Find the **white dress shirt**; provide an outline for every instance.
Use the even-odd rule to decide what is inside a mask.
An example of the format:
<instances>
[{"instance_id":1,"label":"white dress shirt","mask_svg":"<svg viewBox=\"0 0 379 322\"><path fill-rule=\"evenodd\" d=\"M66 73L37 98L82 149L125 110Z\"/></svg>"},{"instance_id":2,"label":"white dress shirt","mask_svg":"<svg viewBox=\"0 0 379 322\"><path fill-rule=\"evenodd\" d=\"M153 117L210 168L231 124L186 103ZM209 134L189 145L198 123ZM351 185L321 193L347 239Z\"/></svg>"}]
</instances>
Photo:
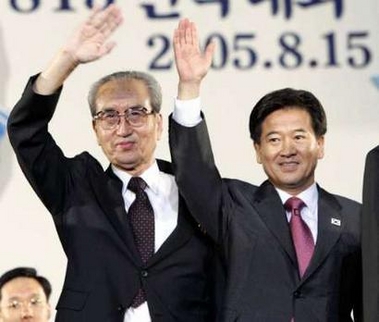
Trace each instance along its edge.
<instances>
[{"instance_id":1,"label":"white dress shirt","mask_svg":"<svg viewBox=\"0 0 379 322\"><path fill-rule=\"evenodd\" d=\"M154 211L155 233L155 253L159 249L176 227L178 220L178 189L173 175L168 174L160 171L156 161L152 166L139 176L147 183L146 192ZM137 308L128 308L124 317L124 322L151 322L151 318L149 312L147 302L145 302ZM135 194L127 188L131 175L117 168L112 165L113 172L119 177L123 184L122 192L126 213L135 198Z\"/></svg>"}]
</instances>

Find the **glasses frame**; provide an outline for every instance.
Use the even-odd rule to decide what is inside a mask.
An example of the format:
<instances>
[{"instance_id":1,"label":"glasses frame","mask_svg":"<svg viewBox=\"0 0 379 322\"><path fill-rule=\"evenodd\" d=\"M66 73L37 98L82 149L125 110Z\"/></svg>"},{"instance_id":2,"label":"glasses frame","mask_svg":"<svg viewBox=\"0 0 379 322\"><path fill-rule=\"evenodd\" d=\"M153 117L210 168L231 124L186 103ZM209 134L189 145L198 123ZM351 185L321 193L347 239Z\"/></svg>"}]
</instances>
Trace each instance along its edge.
<instances>
[{"instance_id":1,"label":"glasses frame","mask_svg":"<svg viewBox=\"0 0 379 322\"><path fill-rule=\"evenodd\" d=\"M16 314L22 310L26 307L27 307L32 310L37 310L41 309L47 305L46 301L39 297L33 297L27 300L17 300L15 299L6 305L2 307L2 309L6 309L10 314Z\"/></svg>"},{"instance_id":2,"label":"glasses frame","mask_svg":"<svg viewBox=\"0 0 379 322\"><path fill-rule=\"evenodd\" d=\"M120 113L117 111L113 109L108 109L102 110L96 113L93 117L93 121L100 121L100 126L105 130L114 130L120 125L122 116L126 122L132 127L138 128L146 124L146 120L149 115L156 114L155 110L148 111L148 109L143 106L135 106L127 109L124 113ZM113 126L107 127L105 123L107 122L101 117L104 115L109 112L115 113L116 116L117 114L118 121ZM142 116L144 121L139 124L133 124L133 122L130 122L130 117L132 114L132 112L137 112L135 111L143 112L141 116Z\"/></svg>"}]
</instances>

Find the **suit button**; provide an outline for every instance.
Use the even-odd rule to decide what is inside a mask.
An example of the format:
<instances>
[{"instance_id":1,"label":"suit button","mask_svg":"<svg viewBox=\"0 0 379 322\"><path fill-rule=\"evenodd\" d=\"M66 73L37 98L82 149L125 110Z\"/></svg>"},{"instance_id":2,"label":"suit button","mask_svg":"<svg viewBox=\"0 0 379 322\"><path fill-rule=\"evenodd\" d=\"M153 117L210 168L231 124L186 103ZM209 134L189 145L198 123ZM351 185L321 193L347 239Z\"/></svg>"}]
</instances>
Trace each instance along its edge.
<instances>
[{"instance_id":1,"label":"suit button","mask_svg":"<svg viewBox=\"0 0 379 322\"><path fill-rule=\"evenodd\" d=\"M293 294L295 298L300 298L301 296L301 292L299 291L295 291Z\"/></svg>"},{"instance_id":2,"label":"suit button","mask_svg":"<svg viewBox=\"0 0 379 322\"><path fill-rule=\"evenodd\" d=\"M149 274L148 275L148 271L144 270L142 270L140 274L142 275L140 276L146 278Z\"/></svg>"},{"instance_id":3,"label":"suit button","mask_svg":"<svg viewBox=\"0 0 379 322\"><path fill-rule=\"evenodd\" d=\"M118 310L121 314L122 313L125 311L125 307L123 305L119 305L117 308L117 312Z\"/></svg>"}]
</instances>

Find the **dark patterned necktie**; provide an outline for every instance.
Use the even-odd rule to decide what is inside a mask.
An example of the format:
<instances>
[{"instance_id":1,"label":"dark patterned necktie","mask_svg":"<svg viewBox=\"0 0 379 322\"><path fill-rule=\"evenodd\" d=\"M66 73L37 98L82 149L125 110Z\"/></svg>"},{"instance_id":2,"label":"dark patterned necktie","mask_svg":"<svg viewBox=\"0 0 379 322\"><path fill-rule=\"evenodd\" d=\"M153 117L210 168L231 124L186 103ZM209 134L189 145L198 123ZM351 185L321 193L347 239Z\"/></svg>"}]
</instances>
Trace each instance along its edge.
<instances>
[{"instance_id":1,"label":"dark patterned necktie","mask_svg":"<svg viewBox=\"0 0 379 322\"><path fill-rule=\"evenodd\" d=\"M129 208L128 215L135 241L137 249L141 257L143 263L147 262L154 252L154 214L153 209L146 193L144 190L147 185L145 181L138 177L132 177L129 182L128 189L134 192L137 196ZM141 288L133 300L132 307L136 308L144 302L146 301L146 296L144 290Z\"/></svg>"},{"instance_id":2,"label":"dark patterned necktie","mask_svg":"<svg viewBox=\"0 0 379 322\"><path fill-rule=\"evenodd\" d=\"M308 266L313 254L314 250L314 242L312 234L309 228L302 218L300 213L305 204L302 200L296 197L291 197L286 201L285 206L286 210L291 211L290 228L291 232L293 241L295 247L299 270L300 277L302 277Z\"/></svg>"}]
</instances>

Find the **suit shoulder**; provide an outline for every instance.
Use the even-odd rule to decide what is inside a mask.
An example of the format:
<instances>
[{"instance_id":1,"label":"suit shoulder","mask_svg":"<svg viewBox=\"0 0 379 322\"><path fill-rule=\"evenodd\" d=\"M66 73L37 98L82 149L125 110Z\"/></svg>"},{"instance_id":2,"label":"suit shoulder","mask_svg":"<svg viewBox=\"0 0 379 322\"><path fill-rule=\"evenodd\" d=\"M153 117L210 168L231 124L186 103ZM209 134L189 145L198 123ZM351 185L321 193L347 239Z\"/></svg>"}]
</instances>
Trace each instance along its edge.
<instances>
[{"instance_id":1,"label":"suit shoulder","mask_svg":"<svg viewBox=\"0 0 379 322\"><path fill-rule=\"evenodd\" d=\"M359 210L361 207L361 203L357 201L340 195L334 194L333 195L338 201L341 205L345 207L349 207L353 209Z\"/></svg>"},{"instance_id":2,"label":"suit shoulder","mask_svg":"<svg viewBox=\"0 0 379 322\"><path fill-rule=\"evenodd\" d=\"M369 182L371 182L372 178L377 178L379 173L379 146L378 146L368 152L366 156L365 163L365 180Z\"/></svg>"},{"instance_id":3,"label":"suit shoulder","mask_svg":"<svg viewBox=\"0 0 379 322\"><path fill-rule=\"evenodd\" d=\"M223 179L224 189L230 196L231 196L233 200L237 200L246 199L246 198L251 199L257 190L258 187L252 184L242 180L237 179L225 178Z\"/></svg>"},{"instance_id":4,"label":"suit shoulder","mask_svg":"<svg viewBox=\"0 0 379 322\"><path fill-rule=\"evenodd\" d=\"M342 207L351 207L354 209L359 209L361 205L359 202L341 195L332 193L326 190L320 186L318 184L319 196L319 197L325 200L330 203L336 202Z\"/></svg>"},{"instance_id":5,"label":"suit shoulder","mask_svg":"<svg viewBox=\"0 0 379 322\"><path fill-rule=\"evenodd\" d=\"M367 157L373 157L378 158L379 156L379 145L378 145L367 153Z\"/></svg>"},{"instance_id":6,"label":"suit shoulder","mask_svg":"<svg viewBox=\"0 0 379 322\"><path fill-rule=\"evenodd\" d=\"M71 168L76 170L76 172L79 171L83 174L88 173L99 172L103 173L104 171L103 167L97 159L92 156L89 152L85 151L71 158L68 158L69 162Z\"/></svg>"},{"instance_id":7,"label":"suit shoulder","mask_svg":"<svg viewBox=\"0 0 379 322\"><path fill-rule=\"evenodd\" d=\"M231 188L239 190L241 189L256 190L257 188L258 187L250 183L239 179L233 178L223 178L223 182L228 186Z\"/></svg>"}]
</instances>

